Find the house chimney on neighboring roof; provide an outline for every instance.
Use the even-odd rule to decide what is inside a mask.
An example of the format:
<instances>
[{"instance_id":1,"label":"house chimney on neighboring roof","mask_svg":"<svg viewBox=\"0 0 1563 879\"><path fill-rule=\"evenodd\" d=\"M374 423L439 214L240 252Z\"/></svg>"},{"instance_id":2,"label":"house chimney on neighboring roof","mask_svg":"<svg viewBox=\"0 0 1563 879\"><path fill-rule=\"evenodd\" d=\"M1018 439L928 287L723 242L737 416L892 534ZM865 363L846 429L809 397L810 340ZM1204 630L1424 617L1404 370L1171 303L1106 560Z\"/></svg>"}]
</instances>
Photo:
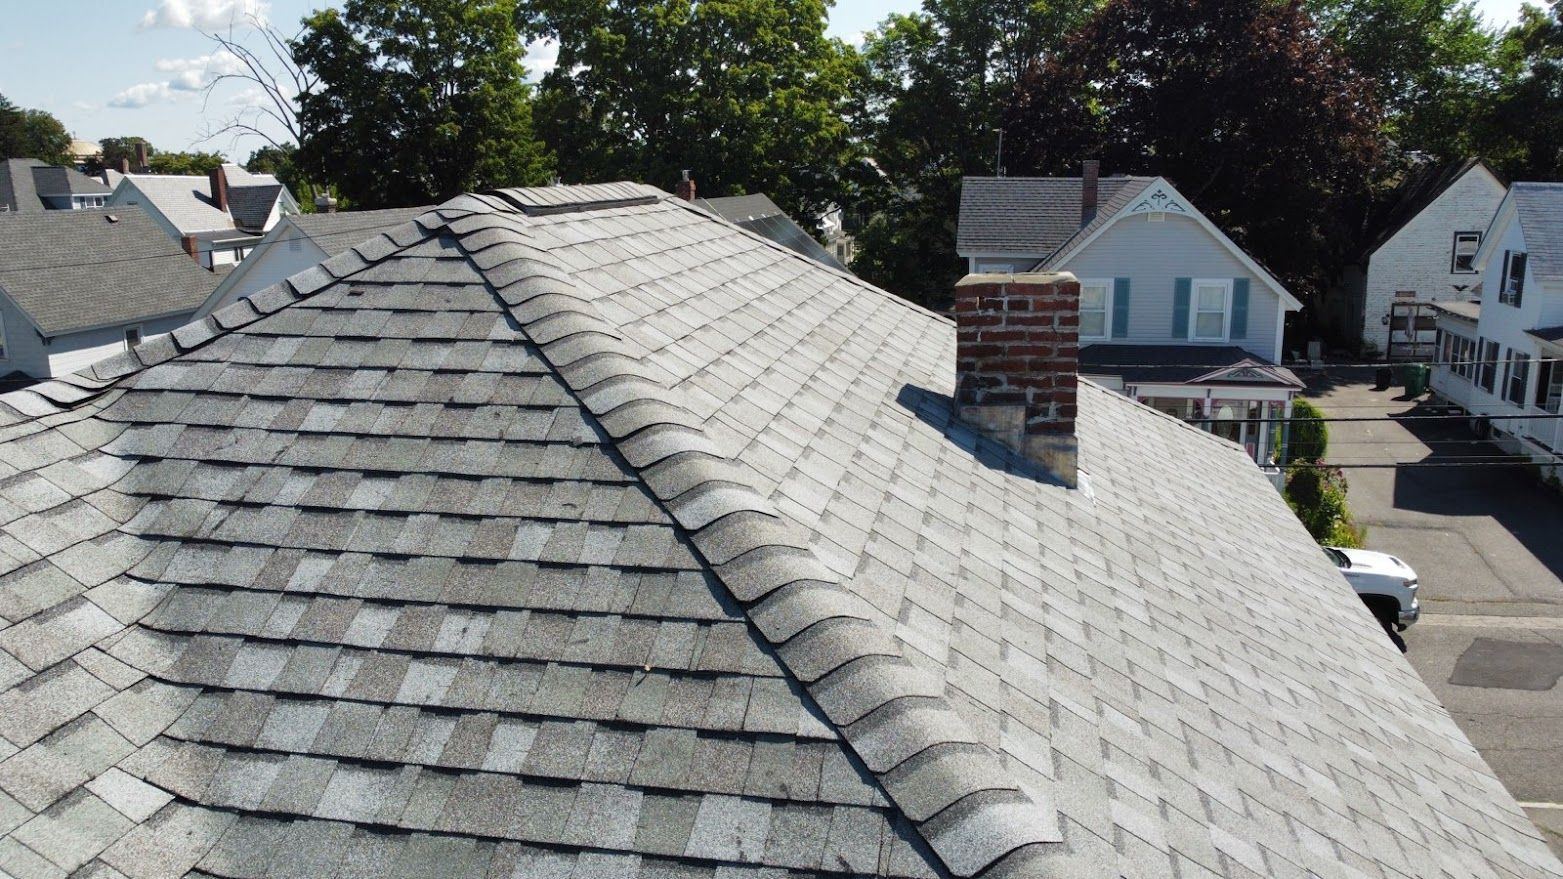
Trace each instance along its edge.
<instances>
[{"instance_id":1,"label":"house chimney on neighboring roof","mask_svg":"<svg viewBox=\"0 0 1563 879\"><path fill-rule=\"evenodd\" d=\"M956 285L954 311L957 328L956 401L958 416L986 436L1044 467L1070 487L1077 485L1078 445L1075 434L1080 284L1070 273L969 274Z\"/></svg>"},{"instance_id":2,"label":"house chimney on neighboring roof","mask_svg":"<svg viewBox=\"0 0 1563 879\"><path fill-rule=\"evenodd\" d=\"M130 161L129 157L121 156L117 164L117 169L120 174L130 174Z\"/></svg>"},{"instance_id":3,"label":"house chimney on neighboring roof","mask_svg":"<svg viewBox=\"0 0 1563 879\"><path fill-rule=\"evenodd\" d=\"M696 194L696 182L692 177L690 171L686 169L682 173L682 178L676 186L675 191L676 196L687 201L691 201L695 200Z\"/></svg>"},{"instance_id":4,"label":"house chimney on neighboring roof","mask_svg":"<svg viewBox=\"0 0 1563 879\"><path fill-rule=\"evenodd\" d=\"M317 213L336 213L338 208L338 201L328 193L323 192L317 195L314 200L314 205L316 209Z\"/></svg>"},{"instance_id":5,"label":"house chimney on neighboring roof","mask_svg":"<svg viewBox=\"0 0 1563 879\"><path fill-rule=\"evenodd\" d=\"M137 173L148 173L149 169L149 152L147 143L143 142L137 142L134 147L135 159L135 169Z\"/></svg>"},{"instance_id":6,"label":"house chimney on neighboring roof","mask_svg":"<svg viewBox=\"0 0 1563 879\"><path fill-rule=\"evenodd\" d=\"M181 243L183 250L197 262L197 264L201 264L199 241L196 235L186 235L181 237Z\"/></svg>"},{"instance_id":7,"label":"house chimney on neighboring roof","mask_svg":"<svg viewBox=\"0 0 1563 879\"><path fill-rule=\"evenodd\" d=\"M1095 218L1098 208L1099 178L1100 164L1099 160L1085 160L1082 166L1081 219L1081 226L1088 224Z\"/></svg>"},{"instance_id":8,"label":"house chimney on neighboring roof","mask_svg":"<svg viewBox=\"0 0 1563 879\"><path fill-rule=\"evenodd\" d=\"M228 193L228 188L224 166L220 164L209 172L209 177L211 196L214 205L218 210L227 212L229 208Z\"/></svg>"}]
</instances>

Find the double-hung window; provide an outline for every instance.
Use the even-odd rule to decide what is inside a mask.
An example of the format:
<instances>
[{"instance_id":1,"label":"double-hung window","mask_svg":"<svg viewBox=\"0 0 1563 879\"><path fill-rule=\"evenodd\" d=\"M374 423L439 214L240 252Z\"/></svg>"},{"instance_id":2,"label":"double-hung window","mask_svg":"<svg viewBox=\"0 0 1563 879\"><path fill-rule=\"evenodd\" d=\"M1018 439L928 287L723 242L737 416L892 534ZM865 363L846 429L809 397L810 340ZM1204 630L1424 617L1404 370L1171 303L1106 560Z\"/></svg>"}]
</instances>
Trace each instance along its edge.
<instances>
[{"instance_id":1,"label":"double-hung window","mask_svg":"<svg viewBox=\"0 0 1563 879\"><path fill-rule=\"evenodd\" d=\"M1549 357L1540 359L1538 366L1538 379L1534 405L1548 412L1558 414L1563 403L1563 364Z\"/></svg>"},{"instance_id":2,"label":"double-hung window","mask_svg":"<svg viewBox=\"0 0 1563 879\"><path fill-rule=\"evenodd\" d=\"M1451 261L1451 274L1475 274L1474 259L1482 241L1482 232L1454 232L1454 237Z\"/></svg>"},{"instance_id":3,"label":"double-hung window","mask_svg":"<svg viewBox=\"0 0 1563 879\"><path fill-rule=\"evenodd\" d=\"M1526 252L1506 251L1499 293L1499 303L1519 307L1522 303L1527 257Z\"/></svg>"},{"instance_id":4,"label":"double-hung window","mask_svg":"<svg viewBox=\"0 0 1563 879\"><path fill-rule=\"evenodd\" d=\"M1190 338L1196 340L1207 340L1224 341L1227 336L1230 297L1232 285L1230 280L1194 280L1192 286L1192 299L1190 311Z\"/></svg>"},{"instance_id":5,"label":"double-hung window","mask_svg":"<svg viewBox=\"0 0 1563 879\"><path fill-rule=\"evenodd\" d=\"M1512 358L1509 367L1504 397L1509 402L1522 407L1526 404L1526 393L1530 356L1521 352L1511 351Z\"/></svg>"},{"instance_id":6,"label":"double-hung window","mask_svg":"<svg viewBox=\"0 0 1563 879\"><path fill-rule=\"evenodd\" d=\"M1497 342L1481 339L1479 343L1478 362L1475 366L1478 379L1477 383L1484 389L1490 392L1494 391L1496 370L1499 347Z\"/></svg>"},{"instance_id":7,"label":"double-hung window","mask_svg":"<svg viewBox=\"0 0 1563 879\"><path fill-rule=\"evenodd\" d=\"M1112 330L1113 282L1109 279L1089 279L1081 281L1080 294L1080 316L1079 335L1081 339L1104 339L1110 337Z\"/></svg>"}]
</instances>

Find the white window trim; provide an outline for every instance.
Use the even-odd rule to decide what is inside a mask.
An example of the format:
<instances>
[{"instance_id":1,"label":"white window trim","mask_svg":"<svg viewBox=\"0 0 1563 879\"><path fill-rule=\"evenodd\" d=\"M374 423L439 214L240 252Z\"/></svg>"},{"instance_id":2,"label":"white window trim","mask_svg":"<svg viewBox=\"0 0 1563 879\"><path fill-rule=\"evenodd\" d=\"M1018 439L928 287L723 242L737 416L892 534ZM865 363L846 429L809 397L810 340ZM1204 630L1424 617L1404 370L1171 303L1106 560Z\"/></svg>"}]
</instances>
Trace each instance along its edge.
<instances>
[{"instance_id":1,"label":"white window trim","mask_svg":"<svg viewBox=\"0 0 1563 879\"><path fill-rule=\"evenodd\" d=\"M1079 280L1082 290L1087 286L1101 286L1105 288L1104 306L1103 336L1087 335L1082 332L1078 337L1082 340L1107 340L1112 338L1113 324L1113 314L1115 287L1115 278L1085 278Z\"/></svg>"},{"instance_id":2,"label":"white window trim","mask_svg":"<svg viewBox=\"0 0 1563 879\"><path fill-rule=\"evenodd\" d=\"M1232 314L1232 304L1233 282L1231 278L1191 278L1190 290L1188 336L1189 341L1228 341L1230 337L1230 330ZM1201 336L1197 334L1199 290L1202 286L1219 286L1224 289L1222 331L1220 336Z\"/></svg>"},{"instance_id":3,"label":"white window trim","mask_svg":"<svg viewBox=\"0 0 1563 879\"><path fill-rule=\"evenodd\" d=\"M1479 274L1474 264L1476 255L1480 250L1483 239L1483 233L1478 231L1458 231L1454 233L1451 255L1451 274L1462 275L1470 275ZM1461 239L1467 237L1474 237L1475 249L1471 251L1472 266L1467 269L1459 269L1457 265L1460 252L1460 245Z\"/></svg>"}]
</instances>

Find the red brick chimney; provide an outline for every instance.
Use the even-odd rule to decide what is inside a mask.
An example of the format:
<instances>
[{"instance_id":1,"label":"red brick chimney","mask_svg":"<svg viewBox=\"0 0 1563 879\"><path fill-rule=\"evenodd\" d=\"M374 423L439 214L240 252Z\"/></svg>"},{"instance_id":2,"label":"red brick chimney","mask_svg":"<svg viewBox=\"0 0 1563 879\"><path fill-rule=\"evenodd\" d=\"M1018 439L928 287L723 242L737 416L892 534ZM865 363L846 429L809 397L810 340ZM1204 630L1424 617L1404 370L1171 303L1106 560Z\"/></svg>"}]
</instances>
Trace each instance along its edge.
<instances>
[{"instance_id":1,"label":"red brick chimney","mask_svg":"<svg viewBox=\"0 0 1563 879\"><path fill-rule=\"evenodd\" d=\"M118 162L117 167L118 172L122 174L130 174L130 161L128 157L121 156Z\"/></svg>"},{"instance_id":2,"label":"red brick chimney","mask_svg":"<svg viewBox=\"0 0 1563 879\"><path fill-rule=\"evenodd\" d=\"M209 172L209 177L211 196L215 207L219 210L227 212L228 208L228 188L225 171L223 165L219 165Z\"/></svg>"},{"instance_id":3,"label":"red brick chimney","mask_svg":"<svg viewBox=\"0 0 1563 879\"><path fill-rule=\"evenodd\" d=\"M675 188L675 195L679 198L689 201L695 200L696 196L696 183L689 170L682 171L682 178L677 184Z\"/></svg>"},{"instance_id":4,"label":"red brick chimney","mask_svg":"<svg viewBox=\"0 0 1563 879\"><path fill-rule=\"evenodd\" d=\"M134 147L135 159L135 169L137 173L147 173L149 170L149 154L148 145L144 142L137 142Z\"/></svg>"},{"instance_id":5,"label":"red brick chimney","mask_svg":"<svg viewBox=\"0 0 1563 879\"><path fill-rule=\"evenodd\" d=\"M1085 225L1095 218L1098 210L1099 180L1100 162L1096 160L1085 160L1082 167L1081 220L1081 226Z\"/></svg>"},{"instance_id":6,"label":"red brick chimney","mask_svg":"<svg viewBox=\"0 0 1563 879\"><path fill-rule=\"evenodd\" d=\"M956 285L954 309L957 331L957 403L959 417L988 437L1024 455L1073 488L1077 483L1078 445L1075 433L1080 285L1069 273L969 274Z\"/></svg>"}]
</instances>

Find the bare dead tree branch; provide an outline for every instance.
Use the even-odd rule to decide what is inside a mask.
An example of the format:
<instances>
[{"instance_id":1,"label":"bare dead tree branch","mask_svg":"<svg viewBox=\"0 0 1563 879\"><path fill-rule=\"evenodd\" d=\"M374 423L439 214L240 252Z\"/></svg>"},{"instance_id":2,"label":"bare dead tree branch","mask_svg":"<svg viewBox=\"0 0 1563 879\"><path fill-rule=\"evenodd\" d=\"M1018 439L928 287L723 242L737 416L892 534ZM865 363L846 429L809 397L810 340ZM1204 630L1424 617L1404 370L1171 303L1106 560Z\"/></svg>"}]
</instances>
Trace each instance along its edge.
<instances>
[{"instance_id":1,"label":"bare dead tree branch","mask_svg":"<svg viewBox=\"0 0 1563 879\"><path fill-rule=\"evenodd\" d=\"M237 35L231 24L226 32L202 32L204 36L214 44L217 52L226 53L237 60L242 71L221 73L211 78L203 87L203 115L207 112L215 92L220 86L237 82L246 84L259 92L259 100L207 126L197 143L205 143L224 136L230 136L230 150L242 138L257 137L274 147L282 148L289 142L296 144L303 142L303 134L298 123L295 97L316 85L317 79L294 64L289 46L292 41L253 13L247 16L249 32ZM261 34L263 48L256 49L246 43L246 38L254 33ZM283 133L281 138L269 130L273 122Z\"/></svg>"}]
</instances>

